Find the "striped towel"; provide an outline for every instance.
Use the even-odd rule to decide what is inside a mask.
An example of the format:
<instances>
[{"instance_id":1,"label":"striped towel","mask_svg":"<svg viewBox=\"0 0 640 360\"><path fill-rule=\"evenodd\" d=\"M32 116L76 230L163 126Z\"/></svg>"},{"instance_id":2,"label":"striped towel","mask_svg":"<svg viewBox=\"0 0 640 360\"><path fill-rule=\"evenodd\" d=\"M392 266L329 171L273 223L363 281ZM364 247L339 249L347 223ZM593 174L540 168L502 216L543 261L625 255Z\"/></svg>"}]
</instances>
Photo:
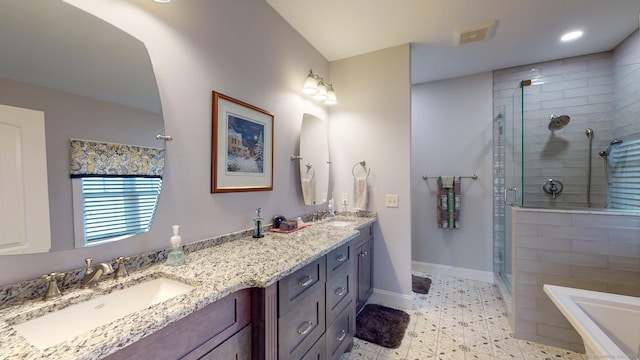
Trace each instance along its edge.
<instances>
[{"instance_id":1,"label":"striped towel","mask_svg":"<svg viewBox=\"0 0 640 360\"><path fill-rule=\"evenodd\" d=\"M460 193L460 177L456 176L439 176L437 182L437 222L438 228L451 229L455 229L460 227L460 208L461 204Z\"/></svg>"}]
</instances>

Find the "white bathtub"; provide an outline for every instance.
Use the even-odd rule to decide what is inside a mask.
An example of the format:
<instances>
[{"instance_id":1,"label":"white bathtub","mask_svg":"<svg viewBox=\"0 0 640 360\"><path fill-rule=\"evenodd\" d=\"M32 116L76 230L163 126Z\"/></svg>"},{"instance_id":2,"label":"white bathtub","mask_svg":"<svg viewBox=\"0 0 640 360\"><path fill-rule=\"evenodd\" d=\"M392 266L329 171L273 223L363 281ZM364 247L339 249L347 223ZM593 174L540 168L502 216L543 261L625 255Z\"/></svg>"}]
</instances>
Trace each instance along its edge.
<instances>
[{"instance_id":1,"label":"white bathtub","mask_svg":"<svg viewBox=\"0 0 640 360\"><path fill-rule=\"evenodd\" d=\"M543 289L580 335L583 339L587 355L591 359L640 359L640 298L545 284Z\"/></svg>"}]
</instances>

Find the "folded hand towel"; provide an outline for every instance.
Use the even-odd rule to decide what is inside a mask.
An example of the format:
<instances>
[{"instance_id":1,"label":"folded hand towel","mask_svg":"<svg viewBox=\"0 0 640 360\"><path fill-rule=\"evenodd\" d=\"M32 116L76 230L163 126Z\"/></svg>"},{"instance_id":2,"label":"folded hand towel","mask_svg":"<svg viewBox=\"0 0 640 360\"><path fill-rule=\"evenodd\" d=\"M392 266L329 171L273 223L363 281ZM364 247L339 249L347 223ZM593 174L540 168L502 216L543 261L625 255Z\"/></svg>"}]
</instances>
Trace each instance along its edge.
<instances>
[{"instance_id":1,"label":"folded hand towel","mask_svg":"<svg viewBox=\"0 0 640 360\"><path fill-rule=\"evenodd\" d=\"M455 176L440 176L440 178L442 182L442 187L445 188L453 188L454 186Z\"/></svg>"},{"instance_id":2,"label":"folded hand towel","mask_svg":"<svg viewBox=\"0 0 640 360\"><path fill-rule=\"evenodd\" d=\"M302 183L302 187L303 197L305 205L315 205L315 176L308 178L303 178L301 182Z\"/></svg>"},{"instance_id":3,"label":"folded hand towel","mask_svg":"<svg viewBox=\"0 0 640 360\"><path fill-rule=\"evenodd\" d=\"M354 209L359 210L365 211L366 209L368 199L367 186L367 176L361 177L356 177L354 181L354 188L355 186L354 195Z\"/></svg>"}]
</instances>

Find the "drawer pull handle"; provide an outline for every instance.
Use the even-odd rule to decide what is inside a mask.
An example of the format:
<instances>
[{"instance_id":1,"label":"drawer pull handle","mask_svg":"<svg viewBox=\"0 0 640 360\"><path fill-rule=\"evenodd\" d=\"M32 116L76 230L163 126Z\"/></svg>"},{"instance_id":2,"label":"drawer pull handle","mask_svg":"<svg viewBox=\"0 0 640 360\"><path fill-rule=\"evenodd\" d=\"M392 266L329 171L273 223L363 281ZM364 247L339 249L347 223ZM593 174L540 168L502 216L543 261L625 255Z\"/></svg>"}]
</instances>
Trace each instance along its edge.
<instances>
[{"instance_id":1,"label":"drawer pull handle","mask_svg":"<svg viewBox=\"0 0 640 360\"><path fill-rule=\"evenodd\" d=\"M335 295L339 296L337 297L342 297L346 292L346 288L342 287L339 288L335 291Z\"/></svg>"},{"instance_id":2,"label":"drawer pull handle","mask_svg":"<svg viewBox=\"0 0 640 360\"><path fill-rule=\"evenodd\" d=\"M306 276L306 277L300 280L299 279L298 285L302 287L306 287L310 285L314 282L314 278L311 276Z\"/></svg>"},{"instance_id":3,"label":"drawer pull handle","mask_svg":"<svg viewBox=\"0 0 640 360\"><path fill-rule=\"evenodd\" d=\"M309 321L305 321L297 330L298 334L302 335L306 335L312 328L313 323Z\"/></svg>"},{"instance_id":4,"label":"drawer pull handle","mask_svg":"<svg viewBox=\"0 0 640 360\"><path fill-rule=\"evenodd\" d=\"M347 257L344 255L342 254L336 258L337 262L341 263L345 261L346 259L347 261Z\"/></svg>"},{"instance_id":5,"label":"drawer pull handle","mask_svg":"<svg viewBox=\"0 0 640 360\"><path fill-rule=\"evenodd\" d=\"M346 338L347 334L345 330L341 330L341 332L340 336L339 336L335 339L340 342L344 340Z\"/></svg>"}]
</instances>

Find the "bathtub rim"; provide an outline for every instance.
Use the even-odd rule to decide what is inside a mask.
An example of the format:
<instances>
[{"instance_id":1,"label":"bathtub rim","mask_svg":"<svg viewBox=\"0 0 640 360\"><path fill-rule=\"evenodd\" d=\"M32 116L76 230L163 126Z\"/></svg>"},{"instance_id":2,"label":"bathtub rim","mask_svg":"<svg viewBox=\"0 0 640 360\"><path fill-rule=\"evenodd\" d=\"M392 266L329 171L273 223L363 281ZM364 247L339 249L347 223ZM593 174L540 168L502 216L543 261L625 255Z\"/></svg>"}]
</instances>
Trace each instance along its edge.
<instances>
[{"instance_id":1,"label":"bathtub rim","mask_svg":"<svg viewBox=\"0 0 640 360\"><path fill-rule=\"evenodd\" d=\"M640 298L631 296L600 292L555 285L543 284L543 290L579 334L583 341L588 355L597 356L612 355L620 359L629 359L629 354L625 353L591 318L575 301L585 299L597 301L612 302L634 307L640 307Z\"/></svg>"}]
</instances>

